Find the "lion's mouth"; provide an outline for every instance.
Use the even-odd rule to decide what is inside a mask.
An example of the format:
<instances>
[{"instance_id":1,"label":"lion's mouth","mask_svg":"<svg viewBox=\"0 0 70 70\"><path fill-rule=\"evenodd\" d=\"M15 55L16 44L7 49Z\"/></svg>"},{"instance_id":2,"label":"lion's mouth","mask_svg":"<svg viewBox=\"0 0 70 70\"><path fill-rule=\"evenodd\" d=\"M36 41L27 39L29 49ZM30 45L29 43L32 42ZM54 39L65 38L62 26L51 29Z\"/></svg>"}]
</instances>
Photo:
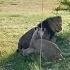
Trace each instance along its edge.
<instances>
[{"instance_id":1,"label":"lion's mouth","mask_svg":"<svg viewBox=\"0 0 70 70\"><path fill-rule=\"evenodd\" d=\"M58 32L62 30L62 28L61 28L55 30Z\"/></svg>"}]
</instances>

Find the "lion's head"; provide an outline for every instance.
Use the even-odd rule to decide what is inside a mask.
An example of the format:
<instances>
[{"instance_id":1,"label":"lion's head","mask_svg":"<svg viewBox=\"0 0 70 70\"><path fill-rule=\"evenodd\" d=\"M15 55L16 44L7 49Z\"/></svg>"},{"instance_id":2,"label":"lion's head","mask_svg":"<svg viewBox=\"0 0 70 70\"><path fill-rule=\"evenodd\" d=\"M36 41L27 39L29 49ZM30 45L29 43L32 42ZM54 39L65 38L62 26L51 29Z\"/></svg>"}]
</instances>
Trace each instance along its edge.
<instances>
[{"instance_id":1,"label":"lion's head","mask_svg":"<svg viewBox=\"0 0 70 70\"><path fill-rule=\"evenodd\" d=\"M48 24L52 31L54 32L58 32L62 30L62 20L60 16L56 16L54 17L48 18Z\"/></svg>"}]
</instances>

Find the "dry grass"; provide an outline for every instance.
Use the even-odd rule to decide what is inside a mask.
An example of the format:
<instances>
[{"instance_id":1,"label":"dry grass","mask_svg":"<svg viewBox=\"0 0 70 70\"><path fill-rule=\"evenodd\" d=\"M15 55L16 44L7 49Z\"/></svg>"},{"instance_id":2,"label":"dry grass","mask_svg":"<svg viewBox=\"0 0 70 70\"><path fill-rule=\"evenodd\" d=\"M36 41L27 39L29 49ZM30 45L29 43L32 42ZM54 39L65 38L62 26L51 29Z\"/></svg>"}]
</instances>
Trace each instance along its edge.
<instances>
[{"instance_id":1,"label":"dry grass","mask_svg":"<svg viewBox=\"0 0 70 70\"><path fill-rule=\"evenodd\" d=\"M32 13L30 14L35 13L41 13L42 9L42 0L36 0L38 1L34 0L5 0L7 1L4 0L0 0L0 11L5 12L14 12L27 13ZM43 0L43 6L44 12L50 11L57 7L58 5L58 4L57 0L52 0L54 1L50 0ZM51 8L51 6L52 6L52 7Z\"/></svg>"}]
</instances>

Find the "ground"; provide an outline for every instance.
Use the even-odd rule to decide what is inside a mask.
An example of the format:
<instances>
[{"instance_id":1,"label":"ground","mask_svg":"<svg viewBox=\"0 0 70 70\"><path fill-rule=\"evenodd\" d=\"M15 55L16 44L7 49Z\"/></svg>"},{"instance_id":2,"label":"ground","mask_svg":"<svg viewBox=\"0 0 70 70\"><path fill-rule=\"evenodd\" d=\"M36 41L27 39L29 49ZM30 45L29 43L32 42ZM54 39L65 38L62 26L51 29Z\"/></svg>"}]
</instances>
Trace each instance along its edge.
<instances>
[{"instance_id":1,"label":"ground","mask_svg":"<svg viewBox=\"0 0 70 70\"><path fill-rule=\"evenodd\" d=\"M44 6L43 4L44 9L43 10L43 15L42 12L42 1L40 0L0 0L0 70L39 70L39 57L38 55L34 55L32 54L24 57L21 55L16 53L17 46L19 38L26 32L30 29L35 26L41 21L46 18L52 16L60 15L62 18L63 23L62 27L62 31L61 32L57 34L57 42L56 42L61 50L63 50L61 51L69 54L66 54L66 56L64 56L66 60L64 61L65 60L59 61L52 61L47 60L46 63L43 59L42 62L42 66L43 70L45 69L48 70L70 70L70 55L67 55L70 54L70 12L68 11L58 11L60 12L53 11L59 4L57 0L53 0L53 3L52 0L43 0ZM43 65L45 62L47 66L43 66Z\"/></svg>"}]
</instances>

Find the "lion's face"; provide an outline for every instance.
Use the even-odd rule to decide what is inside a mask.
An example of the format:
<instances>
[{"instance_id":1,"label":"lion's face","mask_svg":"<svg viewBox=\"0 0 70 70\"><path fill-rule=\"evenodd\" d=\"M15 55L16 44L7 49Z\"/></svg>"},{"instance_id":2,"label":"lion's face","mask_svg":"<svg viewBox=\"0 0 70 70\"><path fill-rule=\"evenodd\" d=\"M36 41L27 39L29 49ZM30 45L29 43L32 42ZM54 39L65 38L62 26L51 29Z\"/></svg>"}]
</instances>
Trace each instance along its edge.
<instances>
[{"instance_id":1,"label":"lion's face","mask_svg":"<svg viewBox=\"0 0 70 70\"><path fill-rule=\"evenodd\" d=\"M62 21L61 17L57 16L58 17L54 17L48 20L48 23L53 32L58 32L62 30Z\"/></svg>"}]
</instances>

